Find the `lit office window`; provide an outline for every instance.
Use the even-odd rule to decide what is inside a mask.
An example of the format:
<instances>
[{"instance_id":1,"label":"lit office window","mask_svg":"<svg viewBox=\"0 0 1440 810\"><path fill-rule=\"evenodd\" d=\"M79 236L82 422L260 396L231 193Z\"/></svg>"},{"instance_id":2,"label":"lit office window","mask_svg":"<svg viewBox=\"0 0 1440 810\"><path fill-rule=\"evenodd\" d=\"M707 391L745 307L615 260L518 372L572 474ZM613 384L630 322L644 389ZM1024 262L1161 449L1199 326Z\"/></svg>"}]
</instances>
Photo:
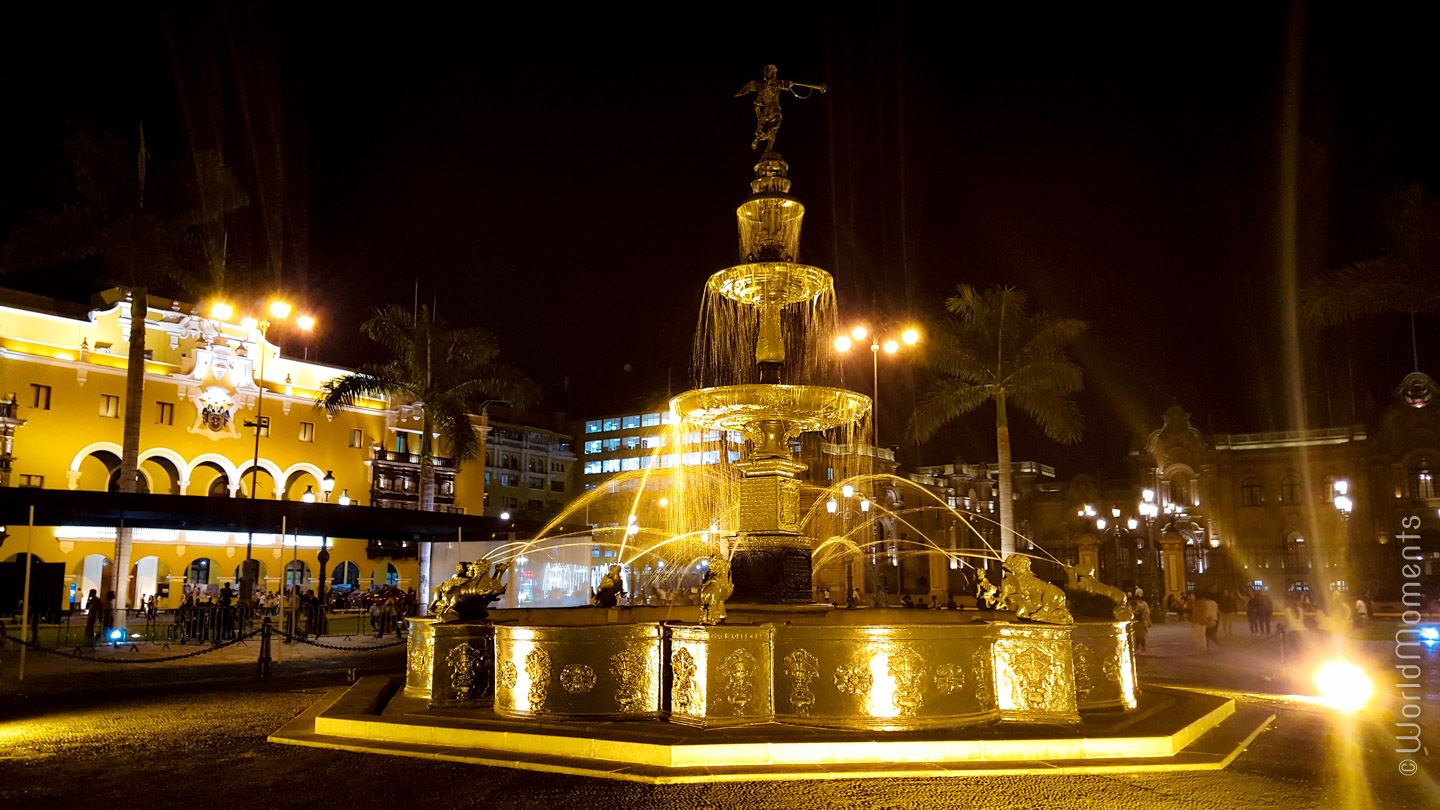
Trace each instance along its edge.
<instances>
[{"instance_id":1,"label":"lit office window","mask_svg":"<svg viewBox=\"0 0 1440 810\"><path fill-rule=\"evenodd\" d=\"M662 447L665 445L665 437L663 436L651 436L643 437L642 446L647 449L654 449Z\"/></svg>"},{"instance_id":2,"label":"lit office window","mask_svg":"<svg viewBox=\"0 0 1440 810\"><path fill-rule=\"evenodd\" d=\"M661 413L649 413L643 415L641 418L641 424L645 427L653 427L661 424Z\"/></svg>"},{"instance_id":3,"label":"lit office window","mask_svg":"<svg viewBox=\"0 0 1440 810\"><path fill-rule=\"evenodd\" d=\"M602 468L603 472L607 473L620 472L620 459L608 459L603 461Z\"/></svg>"},{"instance_id":4,"label":"lit office window","mask_svg":"<svg viewBox=\"0 0 1440 810\"><path fill-rule=\"evenodd\" d=\"M601 432L602 428L602 424L601 420L588 420L585 424L585 433L592 433Z\"/></svg>"},{"instance_id":5,"label":"lit office window","mask_svg":"<svg viewBox=\"0 0 1440 810\"><path fill-rule=\"evenodd\" d=\"M584 454L597 454L601 452L602 448L602 442L599 440L591 440L584 442Z\"/></svg>"},{"instance_id":6,"label":"lit office window","mask_svg":"<svg viewBox=\"0 0 1440 810\"><path fill-rule=\"evenodd\" d=\"M665 425L673 424L679 420L674 413L668 411L662 413L661 422Z\"/></svg>"},{"instance_id":7,"label":"lit office window","mask_svg":"<svg viewBox=\"0 0 1440 810\"><path fill-rule=\"evenodd\" d=\"M609 439L605 440L603 446L606 451L615 451L620 448L621 440L622 439L617 438L613 439Z\"/></svg>"},{"instance_id":8,"label":"lit office window","mask_svg":"<svg viewBox=\"0 0 1440 810\"><path fill-rule=\"evenodd\" d=\"M622 420L622 429L630 429L639 428L641 425L641 418L638 414L631 416L625 416Z\"/></svg>"},{"instance_id":9,"label":"lit office window","mask_svg":"<svg viewBox=\"0 0 1440 810\"><path fill-rule=\"evenodd\" d=\"M637 457L628 457L621 460L621 471L635 471L640 469L640 459Z\"/></svg>"},{"instance_id":10,"label":"lit office window","mask_svg":"<svg viewBox=\"0 0 1440 810\"><path fill-rule=\"evenodd\" d=\"M621 419L617 417L615 418L607 418L603 420L603 431L606 432L613 431L621 429Z\"/></svg>"},{"instance_id":11,"label":"lit office window","mask_svg":"<svg viewBox=\"0 0 1440 810\"><path fill-rule=\"evenodd\" d=\"M602 473L602 462L597 460L598 461L586 461L583 468L583 474L589 475Z\"/></svg>"},{"instance_id":12,"label":"lit office window","mask_svg":"<svg viewBox=\"0 0 1440 810\"><path fill-rule=\"evenodd\" d=\"M641 437L635 436L628 437L625 437L622 441L624 447L631 450L636 449L640 446L641 441Z\"/></svg>"}]
</instances>

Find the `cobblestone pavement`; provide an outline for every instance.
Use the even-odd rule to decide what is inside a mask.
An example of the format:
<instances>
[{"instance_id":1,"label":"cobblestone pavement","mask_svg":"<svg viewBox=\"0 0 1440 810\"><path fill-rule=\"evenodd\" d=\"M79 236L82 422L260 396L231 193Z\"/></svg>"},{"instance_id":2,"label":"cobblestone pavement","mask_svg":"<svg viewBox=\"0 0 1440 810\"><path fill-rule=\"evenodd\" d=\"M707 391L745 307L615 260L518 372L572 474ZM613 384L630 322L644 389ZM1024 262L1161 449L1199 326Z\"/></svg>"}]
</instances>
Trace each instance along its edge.
<instances>
[{"instance_id":1,"label":"cobblestone pavement","mask_svg":"<svg viewBox=\"0 0 1440 810\"><path fill-rule=\"evenodd\" d=\"M287 659L271 680L253 678L253 663L221 663L172 669L181 674L153 684L156 674L130 674L102 689L92 676L72 674L63 688L31 681L17 689L8 662L0 662L5 691L0 693L0 806L8 810L86 806L163 808L256 807L513 808L867 808L1170 808L1232 810L1259 808L1427 808L1440 806L1440 773L1431 757L1417 754L1418 774L1401 775L1391 716L1383 710L1352 718L1282 698L1245 698L1270 705L1279 717L1227 770L1211 773L927 779L851 780L657 787L272 744L265 737L311 704L327 689L346 684L350 667L363 672L399 670L401 654L396 650ZM1212 688L1228 687L1218 674L1239 666L1220 655L1186 651L1183 628L1158 632L1142 666L1169 681L1206 680ZM1433 747L1440 738L1440 706L1430 700L1423 738Z\"/></svg>"}]
</instances>

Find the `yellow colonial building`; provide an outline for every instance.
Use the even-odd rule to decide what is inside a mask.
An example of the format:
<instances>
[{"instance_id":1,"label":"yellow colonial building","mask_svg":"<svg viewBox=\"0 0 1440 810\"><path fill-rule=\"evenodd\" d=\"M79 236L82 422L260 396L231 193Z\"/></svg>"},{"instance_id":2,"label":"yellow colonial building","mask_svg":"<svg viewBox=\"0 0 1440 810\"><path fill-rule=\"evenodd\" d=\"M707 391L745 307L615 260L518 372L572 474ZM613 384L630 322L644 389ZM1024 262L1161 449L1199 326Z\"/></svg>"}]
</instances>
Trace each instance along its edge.
<instances>
[{"instance_id":1,"label":"yellow colonial building","mask_svg":"<svg viewBox=\"0 0 1440 810\"><path fill-rule=\"evenodd\" d=\"M258 310L221 319L197 305L151 297L145 315L146 362L140 446L140 488L151 493L223 498L323 499L326 475L334 479L329 501L415 509L419 491L418 437L423 415L420 404L369 400L331 415L315 405L322 384L348 370L286 356L272 337L300 334L295 325ZM116 288L84 306L9 290L0 291L0 486L103 491L114 489L120 466L131 301ZM132 608L142 596L159 594L161 606L178 606L185 584L212 594L228 581L236 589L248 539L262 567L258 586L273 592L288 584L312 585L322 544L329 543L328 583L362 590L377 585L416 586L415 546L309 536L229 533L175 529L135 529L127 577ZM0 548L0 561L14 562L27 550L42 562L65 564L63 605L82 601L92 587L104 593L114 587L115 527L23 527L10 525ZM437 466L437 509L483 514L484 482L479 469L462 478L446 460Z\"/></svg>"}]
</instances>

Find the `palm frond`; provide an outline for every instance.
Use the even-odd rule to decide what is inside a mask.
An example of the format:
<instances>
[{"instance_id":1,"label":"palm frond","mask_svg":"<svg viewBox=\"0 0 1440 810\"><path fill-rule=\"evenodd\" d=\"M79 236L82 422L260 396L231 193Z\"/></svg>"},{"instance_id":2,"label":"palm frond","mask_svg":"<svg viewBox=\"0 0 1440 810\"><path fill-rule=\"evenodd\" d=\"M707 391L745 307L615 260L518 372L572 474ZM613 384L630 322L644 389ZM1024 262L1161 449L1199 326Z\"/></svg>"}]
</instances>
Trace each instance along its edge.
<instances>
[{"instance_id":1,"label":"palm frond","mask_svg":"<svg viewBox=\"0 0 1440 810\"><path fill-rule=\"evenodd\" d=\"M1042 389L1007 390L1007 402L1019 408L1030 416L1050 439L1065 444L1073 444L1079 441L1083 435L1084 423L1079 407L1073 400L1058 391Z\"/></svg>"},{"instance_id":2,"label":"palm frond","mask_svg":"<svg viewBox=\"0 0 1440 810\"><path fill-rule=\"evenodd\" d=\"M1440 282L1435 274L1427 274L1422 280L1413 278L1403 267L1388 259L1374 259L1357 262L1329 273L1301 290L1302 316L1308 321L1322 325L1338 325L1360 318L1379 314L1411 312L1429 314L1440 314Z\"/></svg>"},{"instance_id":3,"label":"palm frond","mask_svg":"<svg viewBox=\"0 0 1440 810\"><path fill-rule=\"evenodd\" d=\"M1007 392L1020 391L1048 391L1063 395L1071 394L1083 390L1083 371L1079 366L1068 360L1061 359L1016 365L1004 382Z\"/></svg>"},{"instance_id":4,"label":"palm frond","mask_svg":"<svg viewBox=\"0 0 1440 810\"><path fill-rule=\"evenodd\" d=\"M986 386L952 378L939 380L920 400L909 421L906 431L907 438L916 443L928 440L946 425L962 416L974 411L990 400L993 395L992 389Z\"/></svg>"},{"instance_id":5,"label":"palm frond","mask_svg":"<svg viewBox=\"0 0 1440 810\"><path fill-rule=\"evenodd\" d=\"M343 407L354 407L361 398L377 399L395 395L412 394L402 375L392 366L368 365L362 367L354 373L333 378L322 385L317 404L333 414Z\"/></svg>"},{"instance_id":6,"label":"palm frond","mask_svg":"<svg viewBox=\"0 0 1440 810\"><path fill-rule=\"evenodd\" d=\"M480 449L480 442L463 400L446 400L433 404L427 403L426 407L433 412L434 427L439 432L448 448L448 453L457 468L461 462L476 458Z\"/></svg>"}]
</instances>

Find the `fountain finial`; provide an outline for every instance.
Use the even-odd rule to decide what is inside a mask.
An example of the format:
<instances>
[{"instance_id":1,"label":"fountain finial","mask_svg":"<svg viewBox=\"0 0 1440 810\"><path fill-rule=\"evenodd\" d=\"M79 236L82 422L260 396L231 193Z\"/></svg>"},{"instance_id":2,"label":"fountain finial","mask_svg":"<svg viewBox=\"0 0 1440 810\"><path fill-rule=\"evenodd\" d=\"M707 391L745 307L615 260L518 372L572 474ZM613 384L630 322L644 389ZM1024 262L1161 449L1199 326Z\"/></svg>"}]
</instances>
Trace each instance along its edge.
<instances>
[{"instance_id":1,"label":"fountain finial","mask_svg":"<svg viewBox=\"0 0 1440 810\"><path fill-rule=\"evenodd\" d=\"M766 157L774 152L774 144L783 118L780 106L781 93L788 92L800 99L809 98L815 90L824 95L827 89L825 84L813 85L778 79L776 65L767 65L764 70L764 81L750 81L735 94L737 98L752 92L756 93L754 105L757 122L757 127L751 149L757 148L762 141L766 143Z\"/></svg>"}]
</instances>

